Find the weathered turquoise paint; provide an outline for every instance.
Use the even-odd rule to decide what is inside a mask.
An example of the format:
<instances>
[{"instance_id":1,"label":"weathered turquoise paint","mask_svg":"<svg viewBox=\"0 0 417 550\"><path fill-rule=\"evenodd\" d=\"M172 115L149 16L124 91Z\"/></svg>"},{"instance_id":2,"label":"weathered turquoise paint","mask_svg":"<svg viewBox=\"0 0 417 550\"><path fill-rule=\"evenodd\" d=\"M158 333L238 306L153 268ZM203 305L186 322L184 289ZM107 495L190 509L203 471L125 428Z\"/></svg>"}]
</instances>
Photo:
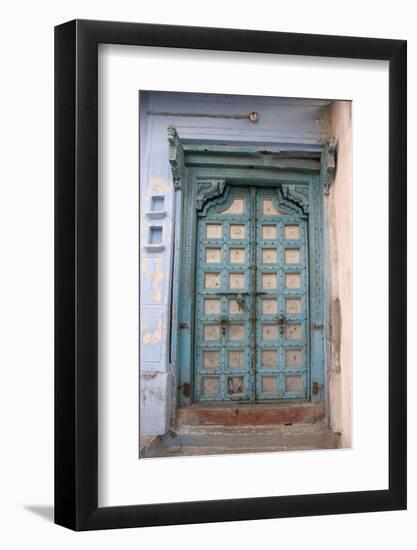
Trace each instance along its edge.
<instances>
[{"instance_id":1,"label":"weathered turquoise paint","mask_svg":"<svg viewBox=\"0 0 417 550\"><path fill-rule=\"evenodd\" d=\"M178 338L178 373L179 403L186 406L194 400L242 400L255 401L298 398L319 401L325 398L324 332L323 225L323 197L328 179L327 164L321 160L322 151L309 147L294 148L277 144L253 145L249 144L239 145L181 143L174 129L170 129L171 158L175 183L182 193L182 227L180 252L176 259L183 265L179 297ZM230 393L226 374L227 364L225 352L232 344L225 341L219 367L219 390L211 395L201 396L202 347L195 344L201 341L202 320L200 311L196 310L196 289L201 282L198 278L200 262L196 268L196 259L201 253L201 218L205 216L209 209L237 192L247 197L255 197L255 203L245 213L254 229L251 242L259 242L256 217L259 213L259 198L264 193L273 194L277 205L287 211L288 216L299 224L302 237L299 242L302 259L299 266L284 266L282 256L276 266L282 277L291 270L299 269L302 285L297 291L303 301L300 317L287 320L301 322L301 342L290 342L284 336L275 343L279 358L270 373L276 380L276 390L262 391L259 354L263 344L259 331L263 318L258 319L254 345L252 345L253 331L248 331L249 324L243 317L245 334L248 338L240 374L243 380L242 391ZM301 364L294 367L285 367L285 349L297 346L301 353ZM295 376L301 376L301 386L294 391L289 390L286 383L286 368L290 368ZM278 309L283 310L284 293L280 293ZM277 247L289 246L281 234L281 241L276 243ZM221 314L227 316L223 299ZM260 309L255 301L257 314ZM253 303L248 299L250 308Z\"/></svg>"},{"instance_id":2,"label":"weathered turquoise paint","mask_svg":"<svg viewBox=\"0 0 417 550\"><path fill-rule=\"evenodd\" d=\"M305 399L308 394L308 315L307 232L305 216L295 209L287 209L279 201L278 193L273 188L237 187L223 191L223 201L215 200L198 220L197 276L195 301L196 305L195 372L195 401L244 401L255 402L294 398ZM223 212L229 208L235 199L243 201L243 211L237 215ZM243 280L238 288L231 288L229 277L241 276ZM265 212L265 204L271 200L278 214ZM287 277L297 277L296 288L288 288ZM292 238L286 238L286 231L293 229L297 234ZM212 287L207 288L206 277L214 276ZM237 339L233 332L237 328L241 331ZM294 335L293 328L301 332ZM288 387L292 383L300 387Z\"/></svg>"},{"instance_id":3,"label":"weathered turquoise paint","mask_svg":"<svg viewBox=\"0 0 417 550\"><path fill-rule=\"evenodd\" d=\"M256 396L257 401L276 399L306 399L309 394L309 349L308 310L309 306L308 293L308 251L307 216L295 205L286 204L278 192L272 194L275 207L284 215L276 216L265 215L262 202L271 196L271 190L260 189L257 193L256 226L255 240L257 251L256 263L257 269L257 294L262 294L257 299L256 324L257 347L256 378L257 389ZM278 273L277 289L268 290L264 296L265 289L262 283L262 274ZM274 351L277 356L273 367L263 365L262 358L262 351ZM265 313L262 303L264 298L277 300L276 313ZM271 323L271 328L278 328L276 338L266 340L263 335L265 323ZM276 262L265 264L262 257L266 250L276 250L277 255ZM276 391L264 391L263 376L269 376L272 383L276 385ZM275 238L265 238L264 229L272 224L274 226ZM289 279L296 276L296 288L292 288ZM301 387L289 387L292 382Z\"/></svg>"},{"instance_id":4,"label":"weathered turquoise paint","mask_svg":"<svg viewBox=\"0 0 417 550\"><path fill-rule=\"evenodd\" d=\"M252 368L252 351L251 340L253 328L251 314L255 297L252 293L253 283L253 273L251 267L255 261L253 241L253 228L254 211L251 188L236 187L232 189L225 188L220 201L215 199L207 203L205 210L198 219L197 276L195 297L196 309L195 324L196 322L194 369L195 376L194 393L196 401L228 401L233 400L246 401L254 397L254 382ZM235 200L243 201L243 210L241 214L223 214ZM244 256L241 262L234 264L231 255L236 250ZM240 277L239 288L233 288L229 277ZM211 385L214 391L208 392L205 385ZM231 332L239 330L238 338ZM213 276L212 285L207 281ZM242 364L238 367L234 366L238 361Z\"/></svg>"}]
</instances>

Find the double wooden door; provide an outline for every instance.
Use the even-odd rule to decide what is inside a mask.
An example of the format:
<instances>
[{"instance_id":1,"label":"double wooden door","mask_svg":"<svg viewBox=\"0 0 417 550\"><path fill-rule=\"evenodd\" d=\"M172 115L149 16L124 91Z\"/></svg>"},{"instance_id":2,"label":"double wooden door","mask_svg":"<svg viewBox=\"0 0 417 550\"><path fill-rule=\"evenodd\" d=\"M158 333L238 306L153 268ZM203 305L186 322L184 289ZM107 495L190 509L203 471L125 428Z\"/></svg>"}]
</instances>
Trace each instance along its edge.
<instances>
[{"instance_id":1,"label":"double wooden door","mask_svg":"<svg viewBox=\"0 0 417 550\"><path fill-rule=\"evenodd\" d=\"M308 328L308 262L307 221L304 217L279 205L276 188L230 187L225 201L213 200L198 221L195 298L196 302L194 356L194 400L199 401L220 401L261 402L275 400L308 398L309 379Z\"/></svg>"}]
</instances>

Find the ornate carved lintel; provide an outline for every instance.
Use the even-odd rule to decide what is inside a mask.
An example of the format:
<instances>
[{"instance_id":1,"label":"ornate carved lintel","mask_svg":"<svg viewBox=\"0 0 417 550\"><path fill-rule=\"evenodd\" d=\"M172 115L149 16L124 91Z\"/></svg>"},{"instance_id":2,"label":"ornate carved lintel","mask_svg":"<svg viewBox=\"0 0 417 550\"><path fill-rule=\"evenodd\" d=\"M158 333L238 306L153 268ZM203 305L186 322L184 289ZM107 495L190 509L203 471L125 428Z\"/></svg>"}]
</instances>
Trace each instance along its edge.
<instances>
[{"instance_id":1,"label":"ornate carved lintel","mask_svg":"<svg viewBox=\"0 0 417 550\"><path fill-rule=\"evenodd\" d=\"M173 177L174 189L183 189L183 180L185 172L184 153L181 141L174 127L168 127L169 158L169 160Z\"/></svg>"},{"instance_id":2,"label":"ornate carved lintel","mask_svg":"<svg viewBox=\"0 0 417 550\"><path fill-rule=\"evenodd\" d=\"M329 137L325 142L321 157L321 179L323 186L324 192L326 195L329 194L330 185L331 185L334 179L336 167L336 141L335 137Z\"/></svg>"},{"instance_id":3,"label":"ornate carved lintel","mask_svg":"<svg viewBox=\"0 0 417 550\"><path fill-rule=\"evenodd\" d=\"M288 184L283 184L281 190L282 188L282 196L286 199L294 203L299 207L304 214L307 214L309 211L309 191L307 186L303 186Z\"/></svg>"},{"instance_id":4,"label":"ornate carved lintel","mask_svg":"<svg viewBox=\"0 0 417 550\"><path fill-rule=\"evenodd\" d=\"M224 192L226 183L224 179L209 179L205 180L199 180L197 184L197 192L195 202L196 209L198 212L202 212L205 204L210 199L221 196Z\"/></svg>"}]
</instances>

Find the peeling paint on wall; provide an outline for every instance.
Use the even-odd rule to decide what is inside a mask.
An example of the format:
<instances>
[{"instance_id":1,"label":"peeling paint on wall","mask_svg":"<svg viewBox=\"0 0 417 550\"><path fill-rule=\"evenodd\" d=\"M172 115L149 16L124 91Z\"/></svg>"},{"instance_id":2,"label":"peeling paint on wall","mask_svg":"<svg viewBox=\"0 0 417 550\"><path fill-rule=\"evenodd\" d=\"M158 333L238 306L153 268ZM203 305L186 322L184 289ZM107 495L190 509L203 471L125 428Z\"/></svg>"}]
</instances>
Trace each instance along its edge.
<instances>
[{"instance_id":1,"label":"peeling paint on wall","mask_svg":"<svg viewBox=\"0 0 417 550\"><path fill-rule=\"evenodd\" d=\"M143 344L146 345L154 345L160 343L162 339L162 321L160 318L157 323L157 326L155 330L147 332L144 332L146 330L145 326L146 322L142 325L142 330L144 333L142 339Z\"/></svg>"},{"instance_id":2,"label":"peeling paint on wall","mask_svg":"<svg viewBox=\"0 0 417 550\"><path fill-rule=\"evenodd\" d=\"M149 372L141 372L141 378L140 389L141 393L140 404L140 437L165 433L168 431L168 411L166 410L167 396L167 374L163 373Z\"/></svg>"},{"instance_id":3,"label":"peeling paint on wall","mask_svg":"<svg viewBox=\"0 0 417 550\"><path fill-rule=\"evenodd\" d=\"M165 275L161 268L161 262L155 262L152 272L149 268L149 263L145 260L143 268L143 274L148 277L150 284L152 294L152 298L154 302L160 303L162 296L162 283Z\"/></svg>"},{"instance_id":4,"label":"peeling paint on wall","mask_svg":"<svg viewBox=\"0 0 417 550\"><path fill-rule=\"evenodd\" d=\"M154 194L158 194L167 193L171 191L171 189L172 185L170 181L164 179L159 176L155 176L150 178L149 183L149 188L150 192Z\"/></svg>"}]
</instances>

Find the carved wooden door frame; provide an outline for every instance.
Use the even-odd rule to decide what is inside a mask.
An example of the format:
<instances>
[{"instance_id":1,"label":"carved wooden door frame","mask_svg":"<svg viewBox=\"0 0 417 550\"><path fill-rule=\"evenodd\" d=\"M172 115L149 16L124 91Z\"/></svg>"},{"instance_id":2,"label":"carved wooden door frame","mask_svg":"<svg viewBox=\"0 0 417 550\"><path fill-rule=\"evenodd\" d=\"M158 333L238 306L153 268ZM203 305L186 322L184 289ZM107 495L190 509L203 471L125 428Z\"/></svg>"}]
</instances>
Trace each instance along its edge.
<instances>
[{"instance_id":1,"label":"carved wooden door frame","mask_svg":"<svg viewBox=\"0 0 417 550\"><path fill-rule=\"evenodd\" d=\"M323 195L327 195L335 173L335 140L331 137L321 145L250 144L245 142L238 145L217 144L212 142L196 143L181 140L175 128L168 128L169 154L175 192L174 255L171 341L172 367L174 371L178 406L192 405L193 369L195 262L197 216L203 213L208 200L221 196L229 185L274 187L281 204L306 216L308 225L310 320L310 395L313 402L325 401L326 395L326 354L325 345L328 335L329 278L326 257L326 247Z\"/></svg>"}]
</instances>

